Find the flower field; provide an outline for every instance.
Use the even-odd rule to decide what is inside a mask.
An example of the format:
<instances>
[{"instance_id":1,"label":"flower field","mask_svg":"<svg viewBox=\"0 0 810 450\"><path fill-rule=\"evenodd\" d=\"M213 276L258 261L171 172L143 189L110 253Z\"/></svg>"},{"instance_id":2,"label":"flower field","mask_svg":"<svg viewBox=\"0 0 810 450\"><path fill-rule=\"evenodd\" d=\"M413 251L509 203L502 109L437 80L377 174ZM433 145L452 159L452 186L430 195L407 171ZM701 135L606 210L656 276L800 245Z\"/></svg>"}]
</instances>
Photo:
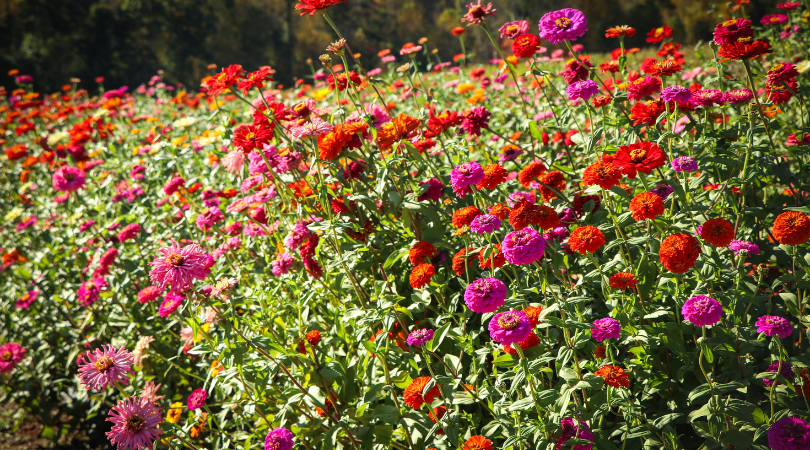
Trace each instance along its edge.
<instances>
[{"instance_id":1,"label":"flower field","mask_svg":"<svg viewBox=\"0 0 810 450\"><path fill-rule=\"evenodd\" d=\"M292 87L276 84L273 68L214 67L195 89L165 83L160 73L140 87L109 89L100 77L91 93L72 80L55 94L34 92L31 77L13 70L0 94L2 165L2 328L0 332L0 402L15 413L1 424L11 434L30 421L41 424L40 437L64 444L80 432L92 448L485 450L810 449L810 372L808 291L810 287L810 134L806 52L810 28L810 4L786 1L765 17L745 17L746 0L738 0L704 42L691 49L673 41L670 26L644 31L621 25L603 31L617 46L611 54L590 54L577 41L590 27L583 12L568 8L493 27L497 9L477 0L452 30L460 53L451 61L441 61L426 39L372 55L356 54L328 13L346 0L301 0L294 7L309 20L328 22L335 40ZM481 66L467 60L464 41L473 34L490 42L498 57ZM647 50L625 47L624 38L646 32Z\"/></svg>"}]
</instances>

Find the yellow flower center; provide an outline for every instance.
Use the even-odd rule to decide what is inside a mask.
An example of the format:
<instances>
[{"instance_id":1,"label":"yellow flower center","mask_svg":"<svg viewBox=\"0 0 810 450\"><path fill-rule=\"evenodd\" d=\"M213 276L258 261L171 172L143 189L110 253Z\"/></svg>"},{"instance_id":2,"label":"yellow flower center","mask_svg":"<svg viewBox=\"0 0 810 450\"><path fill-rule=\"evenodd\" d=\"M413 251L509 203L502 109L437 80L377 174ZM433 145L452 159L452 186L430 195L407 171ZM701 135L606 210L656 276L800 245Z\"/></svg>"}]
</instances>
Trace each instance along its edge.
<instances>
[{"instance_id":1,"label":"yellow flower center","mask_svg":"<svg viewBox=\"0 0 810 450\"><path fill-rule=\"evenodd\" d=\"M174 266L178 266L184 263L184 259L181 255L176 253L173 253L166 258L166 262Z\"/></svg>"},{"instance_id":2,"label":"yellow flower center","mask_svg":"<svg viewBox=\"0 0 810 450\"><path fill-rule=\"evenodd\" d=\"M0 356L0 361L7 362L11 360L12 358L12 353L9 351L4 351Z\"/></svg>"},{"instance_id":3,"label":"yellow flower center","mask_svg":"<svg viewBox=\"0 0 810 450\"><path fill-rule=\"evenodd\" d=\"M508 330L514 329L518 326L520 321L518 316L515 314L508 313L501 315L498 319L498 323L501 328Z\"/></svg>"},{"instance_id":4,"label":"yellow flower center","mask_svg":"<svg viewBox=\"0 0 810 450\"><path fill-rule=\"evenodd\" d=\"M571 24L571 20L566 17L562 17L555 20L555 23L559 28L564 29L570 26Z\"/></svg>"},{"instance_id":5,"label":"yellow flower center","mask_svg":"<svg viewBox=\"0 0 810 450\"><path fill-rule=\"evenodd\" d=\"M640 149L635 149L630 152L630 155L632 162L637 163L643 160L647 155L647 151L642 148L638 148Z\"/></svg>"},{"instance_id":6,"label":"yellow flower center","mask_svg":"<svg viewBox=\"0 0 810 450\"><path fill-rule=\"evenodd\" d=\"M96 361L94 365L99 372L104 372L108 370L114 366L114 362L111 358L107 356L103 356Z\"/></svg>"}]
</instances>

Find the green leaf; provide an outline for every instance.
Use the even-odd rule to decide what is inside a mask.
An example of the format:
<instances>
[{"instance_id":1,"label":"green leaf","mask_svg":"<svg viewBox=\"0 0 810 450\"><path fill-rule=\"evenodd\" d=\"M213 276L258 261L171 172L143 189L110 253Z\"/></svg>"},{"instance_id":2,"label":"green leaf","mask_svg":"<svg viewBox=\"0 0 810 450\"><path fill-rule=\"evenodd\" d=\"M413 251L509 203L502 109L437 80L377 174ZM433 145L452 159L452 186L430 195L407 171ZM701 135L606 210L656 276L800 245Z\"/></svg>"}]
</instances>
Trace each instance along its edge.
<instances>
[{"instance_id":1,"label":"green leaf","mask_svg":"<svg viewBox=\"0 0 810 450\"><path fill-rule=\"evenodd\" d=\"M534 401L532 397L526 397L511 404L508 408L509 411L524 411L532 409L534 405Z\"/></svg>"}]
</instances>

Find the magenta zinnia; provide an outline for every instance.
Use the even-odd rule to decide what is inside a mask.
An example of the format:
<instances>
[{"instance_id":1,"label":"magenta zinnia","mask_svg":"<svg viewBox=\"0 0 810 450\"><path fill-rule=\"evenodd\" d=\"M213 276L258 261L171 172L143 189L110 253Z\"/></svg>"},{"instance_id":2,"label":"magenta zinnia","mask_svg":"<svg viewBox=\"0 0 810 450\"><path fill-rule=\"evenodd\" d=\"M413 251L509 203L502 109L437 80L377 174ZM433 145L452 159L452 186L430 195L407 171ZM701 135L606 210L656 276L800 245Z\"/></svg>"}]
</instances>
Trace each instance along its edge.
<instances>
[{"instance_id":1,"label":"magenta zinnia","mask_svg":"<svg viewBox=\"0 0 810 450\"><path fill-rule=\"evenodd\" d=\"M150 273L150 280L161 289L168 285L173 292L181 292L193 287L192 283L194 279L202 280L207 277L213 264L213 258L204 252L198 244L191 244L181 248L177 242L173 240L171 246L158 249L164 256L156 258L150 265L154 266Z\"/></svg>"},{"instance_id":2,"label":"magenta zinnia","mask_svg":"<svg viewBox=\"0 0 810 450\"><path fill-rule=\"evenodd\" d=\"M162 411L147 397L138 398L133 396L122 399L111 411L107 419L114 424L111 430L106 433L112 444L120 450L129 449L151 448L154 442L162 432L158 426L162 421Z\"/></svg>"},{"instance_id":3,"label":"magenta zinnia","mask_svg":"<svg viewBox=\"0 0 810 450\"><path fill-rule=\"evenodd\" d=\"M131 366L133 362L133 355L123 347L116 349L112 344L95 349L92 353L87 351L80 359L80 366L78 372L82 384L86 386L88 390L102 391L108 387L117 383L128 384L128 374L132 372Z\"/></svg>"}]
</instances>

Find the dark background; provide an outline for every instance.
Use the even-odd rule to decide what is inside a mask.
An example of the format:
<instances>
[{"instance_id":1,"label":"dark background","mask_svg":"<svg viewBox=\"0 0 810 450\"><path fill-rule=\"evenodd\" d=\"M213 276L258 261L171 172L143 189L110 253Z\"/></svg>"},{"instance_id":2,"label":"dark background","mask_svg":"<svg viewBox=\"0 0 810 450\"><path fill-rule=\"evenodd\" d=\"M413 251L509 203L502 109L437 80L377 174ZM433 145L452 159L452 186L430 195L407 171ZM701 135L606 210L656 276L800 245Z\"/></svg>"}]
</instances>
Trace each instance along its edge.
<instances>
[{"instance_id":1,"label":"dark background","mask_svg":"<svg viewBox=\"0 0 810 450\"><path fill-rule=\"evenodd\" d=\"M320 15L302 17L293 9L298 0L0 0L0 85L14 86L6 74L12 68L35 77L35 89L48 92L57 90L72 77L82 79L81 87L91 88L95 77L104 75L108 89L124 85L134 87L145 82L160 69L165 70L165 80L197 89L201 78L209 73L208 64L240 64L250 71L268 64L277 70L277 79L284 84L311 73L306 61L309 57L320 67L317 58L336 37ZM531 32L537 33L536 23L545 12L566 7L582 9L588 18L590 32L580 41L589 52L610 51L618 45L617 41L604 39L604 29L625 24L636 27L639 33L627 42L630 47L646 45L644 34L655 27L668 23L674 30L676 42L691 44L710 38L714 24L729 17L731 3L709 0L573 0L564 2L545 0L492 0L497 12L489 24L497 38L497 28L507 20L527 19L532 25ZM329 13L367 68L378 66L377 50L390 47L397 56L402 44L427 36L429 49L437 48L443 61L460 52L458 40L449 30L462 24L460 19L466 11L466 3L459 0L350 0L330 9ZM476 52L479 60L495 57L494 51L481 30L470 26L464 36L468 52ZM756 0L747 7L747 15L756 21L766 12Z\"/></svg>"}]
</instances>

